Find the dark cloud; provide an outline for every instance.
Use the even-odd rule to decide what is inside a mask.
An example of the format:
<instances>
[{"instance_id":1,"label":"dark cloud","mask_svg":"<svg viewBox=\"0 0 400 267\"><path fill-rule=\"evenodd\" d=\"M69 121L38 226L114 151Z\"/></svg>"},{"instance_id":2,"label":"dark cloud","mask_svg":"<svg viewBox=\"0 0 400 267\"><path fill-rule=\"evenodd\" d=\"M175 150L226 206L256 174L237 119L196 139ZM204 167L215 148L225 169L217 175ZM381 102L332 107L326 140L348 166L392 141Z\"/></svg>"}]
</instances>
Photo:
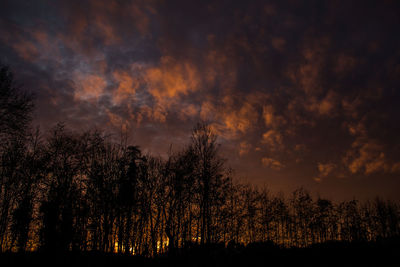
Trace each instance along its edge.
<instances>
[{"instance_id":1,"label":"dark cloud","mask_svg":"<svg viewBox=\"0 0 400 267\"><path fill-rule=\"evenodd\" d=\"M400 187L399 102L400 68L399 1L393 1L231 1L94 1L2 1L0 12L0 60L12 67L20 83L37 94L36 123L46 128L61 120L78 129L94 126L112 131L124 128L132 132L135 140L147 151L162 155L173 142L178 148L187 140L191 127L199 120L208 120L220 136L222 151L239 176L245 176L254 183L269 185L275 190L289 191L301 185L336 198L364 197L378 194L399 198L392 186Z\"/></svg>"}]
</instances>

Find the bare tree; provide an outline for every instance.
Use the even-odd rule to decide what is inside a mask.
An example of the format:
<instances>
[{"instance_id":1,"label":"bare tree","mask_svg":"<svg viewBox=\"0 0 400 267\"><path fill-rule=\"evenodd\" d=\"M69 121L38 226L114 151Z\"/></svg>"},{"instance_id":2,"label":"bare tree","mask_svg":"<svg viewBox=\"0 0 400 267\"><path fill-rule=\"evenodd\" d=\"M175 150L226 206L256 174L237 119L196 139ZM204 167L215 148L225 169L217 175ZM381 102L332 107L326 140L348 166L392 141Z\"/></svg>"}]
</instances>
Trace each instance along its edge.
<instances>
[{"instance_id":1,"label":"bare tree","mask_svg":"<svg viewBox=\"0 0 400 267\"><path fill-rule=\"evenodd\" d=\"M8 67L0 64L0 137L3 144L7 140L3 140L11 135L23 135L26 133L27 127L31 119L31 112L33 108L33 95L25 92L15 84L14 76Z\"/></svg>"}]
</instances>

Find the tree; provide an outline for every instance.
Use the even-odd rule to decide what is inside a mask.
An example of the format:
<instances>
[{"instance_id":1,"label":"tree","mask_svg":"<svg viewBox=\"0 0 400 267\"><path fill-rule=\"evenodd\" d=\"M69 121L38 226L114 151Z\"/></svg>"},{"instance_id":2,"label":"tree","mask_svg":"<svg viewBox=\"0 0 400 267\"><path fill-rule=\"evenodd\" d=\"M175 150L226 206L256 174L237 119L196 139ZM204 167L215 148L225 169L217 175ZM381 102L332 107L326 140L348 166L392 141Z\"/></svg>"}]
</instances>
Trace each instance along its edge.
<instances>
[{"instance_id":1,"label":"tree","mask_svg":"<svg viewBox=\"0 0 400 267\"><path fill-rule=\"evenodd\" d=\"M224 203L223 190L220 189L228 186L229 179L224 176L223 160L218 153L217 137L213 132L209 125L198 123L192 132L191 143L191 148L197 160L194 172L196 181L199 207L199 222L198 226L200 231L200 240L201 244L209 243L211 242L213 218L212 216L214 208Z\"/></svg>"},{"instance_id":2,"label":"tree","mask_svg":"<svg viewBox=\"0 0 400 267\"><path fill-rule=\"evenodd\" d=\"M18 87L16 86L13 74L8 67L0 64L0 137L3 144L5 138L12 135L21 135L25 134L28 125L31 119L31 112L33 108L33 95L23 91Z\"/></svg>"},{"instance_id":3,"label":"tree","mask_svg":"<svg viewBox=\"0 0 400 267\"><path fill-rule=\"evenodd\" d=\"M30 215L24 213L30 208L19 206L18 212L13 212L14 203L18 201L16 198L19 194L22 178L21 173L23 170L22 165L26 148L26 144L28 133L28 125L31 119L31 113L33 106L33 100L32 95L25 92L15 85L13 74L7 66L0 64L0 157L1 161L0 168L0 247L4 249L4 244L7 238L7 228L9 227L10 215L12 215L16 218L29 217ZM29 206L29 201L26 200L23 204ZM23 238L18 240L23 242Z\"/></svg>"},{"instance_id":4,"label":"tree","mask_svg":"<svg viewBox=\"0 0 400 267\"><path fill-rule=\"evenodd\" d=\"M18 183L15 199L17 204L12 213L12 223L11 227L12 241L11 243L14 247L14 242L18 251L25 251L27 243L29 237L30 225L33 218L33 206L39 192L37 185L43 178L43 167L45 164L43 154L43 148L40 138L40 136L38 129L33 135L29 136L29 138L22 156L19 162L20 166L18 174L18 179L16 179Z\"/></svg>"},{"instance_id":5,"label":"tree","mask_svg":"<svg viewBox=\"0 0 400 267\"><path fill-rule=\"evenodd\" d=\"M55 128L47 144L47 156L49 159L47 167L48 171L45 183L47 183L48 190L46 198L42 202L40 207L43 219L43 224L41 240L43 250L50 250L57 249L67 251L72 243L74 231L73 225L74 214L81 199L81 192L78 185L79 181L76 179L80 171L82 161L81 156L80 137L66 131L63 125L58 124Z\"/></svg>"}]
</instances>

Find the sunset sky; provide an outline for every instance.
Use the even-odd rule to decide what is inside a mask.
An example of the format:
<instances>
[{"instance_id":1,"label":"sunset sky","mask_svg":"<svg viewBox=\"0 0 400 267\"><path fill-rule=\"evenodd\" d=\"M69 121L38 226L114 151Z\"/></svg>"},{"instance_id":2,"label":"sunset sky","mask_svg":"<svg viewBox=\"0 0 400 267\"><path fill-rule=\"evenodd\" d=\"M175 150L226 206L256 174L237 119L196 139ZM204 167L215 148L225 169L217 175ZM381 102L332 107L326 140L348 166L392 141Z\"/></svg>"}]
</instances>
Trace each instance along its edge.
<instances>
[{"instance_id":1,"label":"sunset sky","mask_svg":"<svg viewBox=\"0 0 400 267\"><path fill-rule=\"evenodd\" d=\"M139 145L145 153L165 156L171 144L174 150L189 142L190 131L199 120L209 122L218 135L222 154L237 176L253 184L269 186L270 191L287 193L300 186L322 196L333 199L372 198L378 195L400 200L400 1L188 1L146 0L140 1L93 1L49 0L33 1L1 0L0 5L0 61L10 66L19 85L37 95L34 123L46 131L60 121L77 130L85 130L95 127L111 133L125 129L130 133L132 142Z\"/></svg>"}]
</instances>

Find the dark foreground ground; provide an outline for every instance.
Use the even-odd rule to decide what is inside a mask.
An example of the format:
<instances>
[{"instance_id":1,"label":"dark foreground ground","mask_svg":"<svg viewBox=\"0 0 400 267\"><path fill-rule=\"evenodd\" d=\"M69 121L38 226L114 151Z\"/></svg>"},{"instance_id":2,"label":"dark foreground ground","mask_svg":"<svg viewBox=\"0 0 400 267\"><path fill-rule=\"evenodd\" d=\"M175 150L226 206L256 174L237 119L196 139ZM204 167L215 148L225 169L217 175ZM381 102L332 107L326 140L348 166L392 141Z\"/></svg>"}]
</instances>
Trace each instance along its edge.
<instances>
[{"instance_id":1,"label":"dark foreground ground","mask_svg":"<svg viewBox=\"0 0 400 267\"><path fill-rule=\"evenodd\" d=\"M131 256L93 252L77 253L22 253L6 253L0 254L0 266L100 266L208 266L331 266L400 266L400 239L393 239L370 243L330 243L315 245L308 248L301 248L283 249L268 243L253 243L246 247L237 245L226 248L220 245L211 245L204 247L197 246L179 250L172 254L151 258L139 256Z\"/></svg>"}]
</instances>

